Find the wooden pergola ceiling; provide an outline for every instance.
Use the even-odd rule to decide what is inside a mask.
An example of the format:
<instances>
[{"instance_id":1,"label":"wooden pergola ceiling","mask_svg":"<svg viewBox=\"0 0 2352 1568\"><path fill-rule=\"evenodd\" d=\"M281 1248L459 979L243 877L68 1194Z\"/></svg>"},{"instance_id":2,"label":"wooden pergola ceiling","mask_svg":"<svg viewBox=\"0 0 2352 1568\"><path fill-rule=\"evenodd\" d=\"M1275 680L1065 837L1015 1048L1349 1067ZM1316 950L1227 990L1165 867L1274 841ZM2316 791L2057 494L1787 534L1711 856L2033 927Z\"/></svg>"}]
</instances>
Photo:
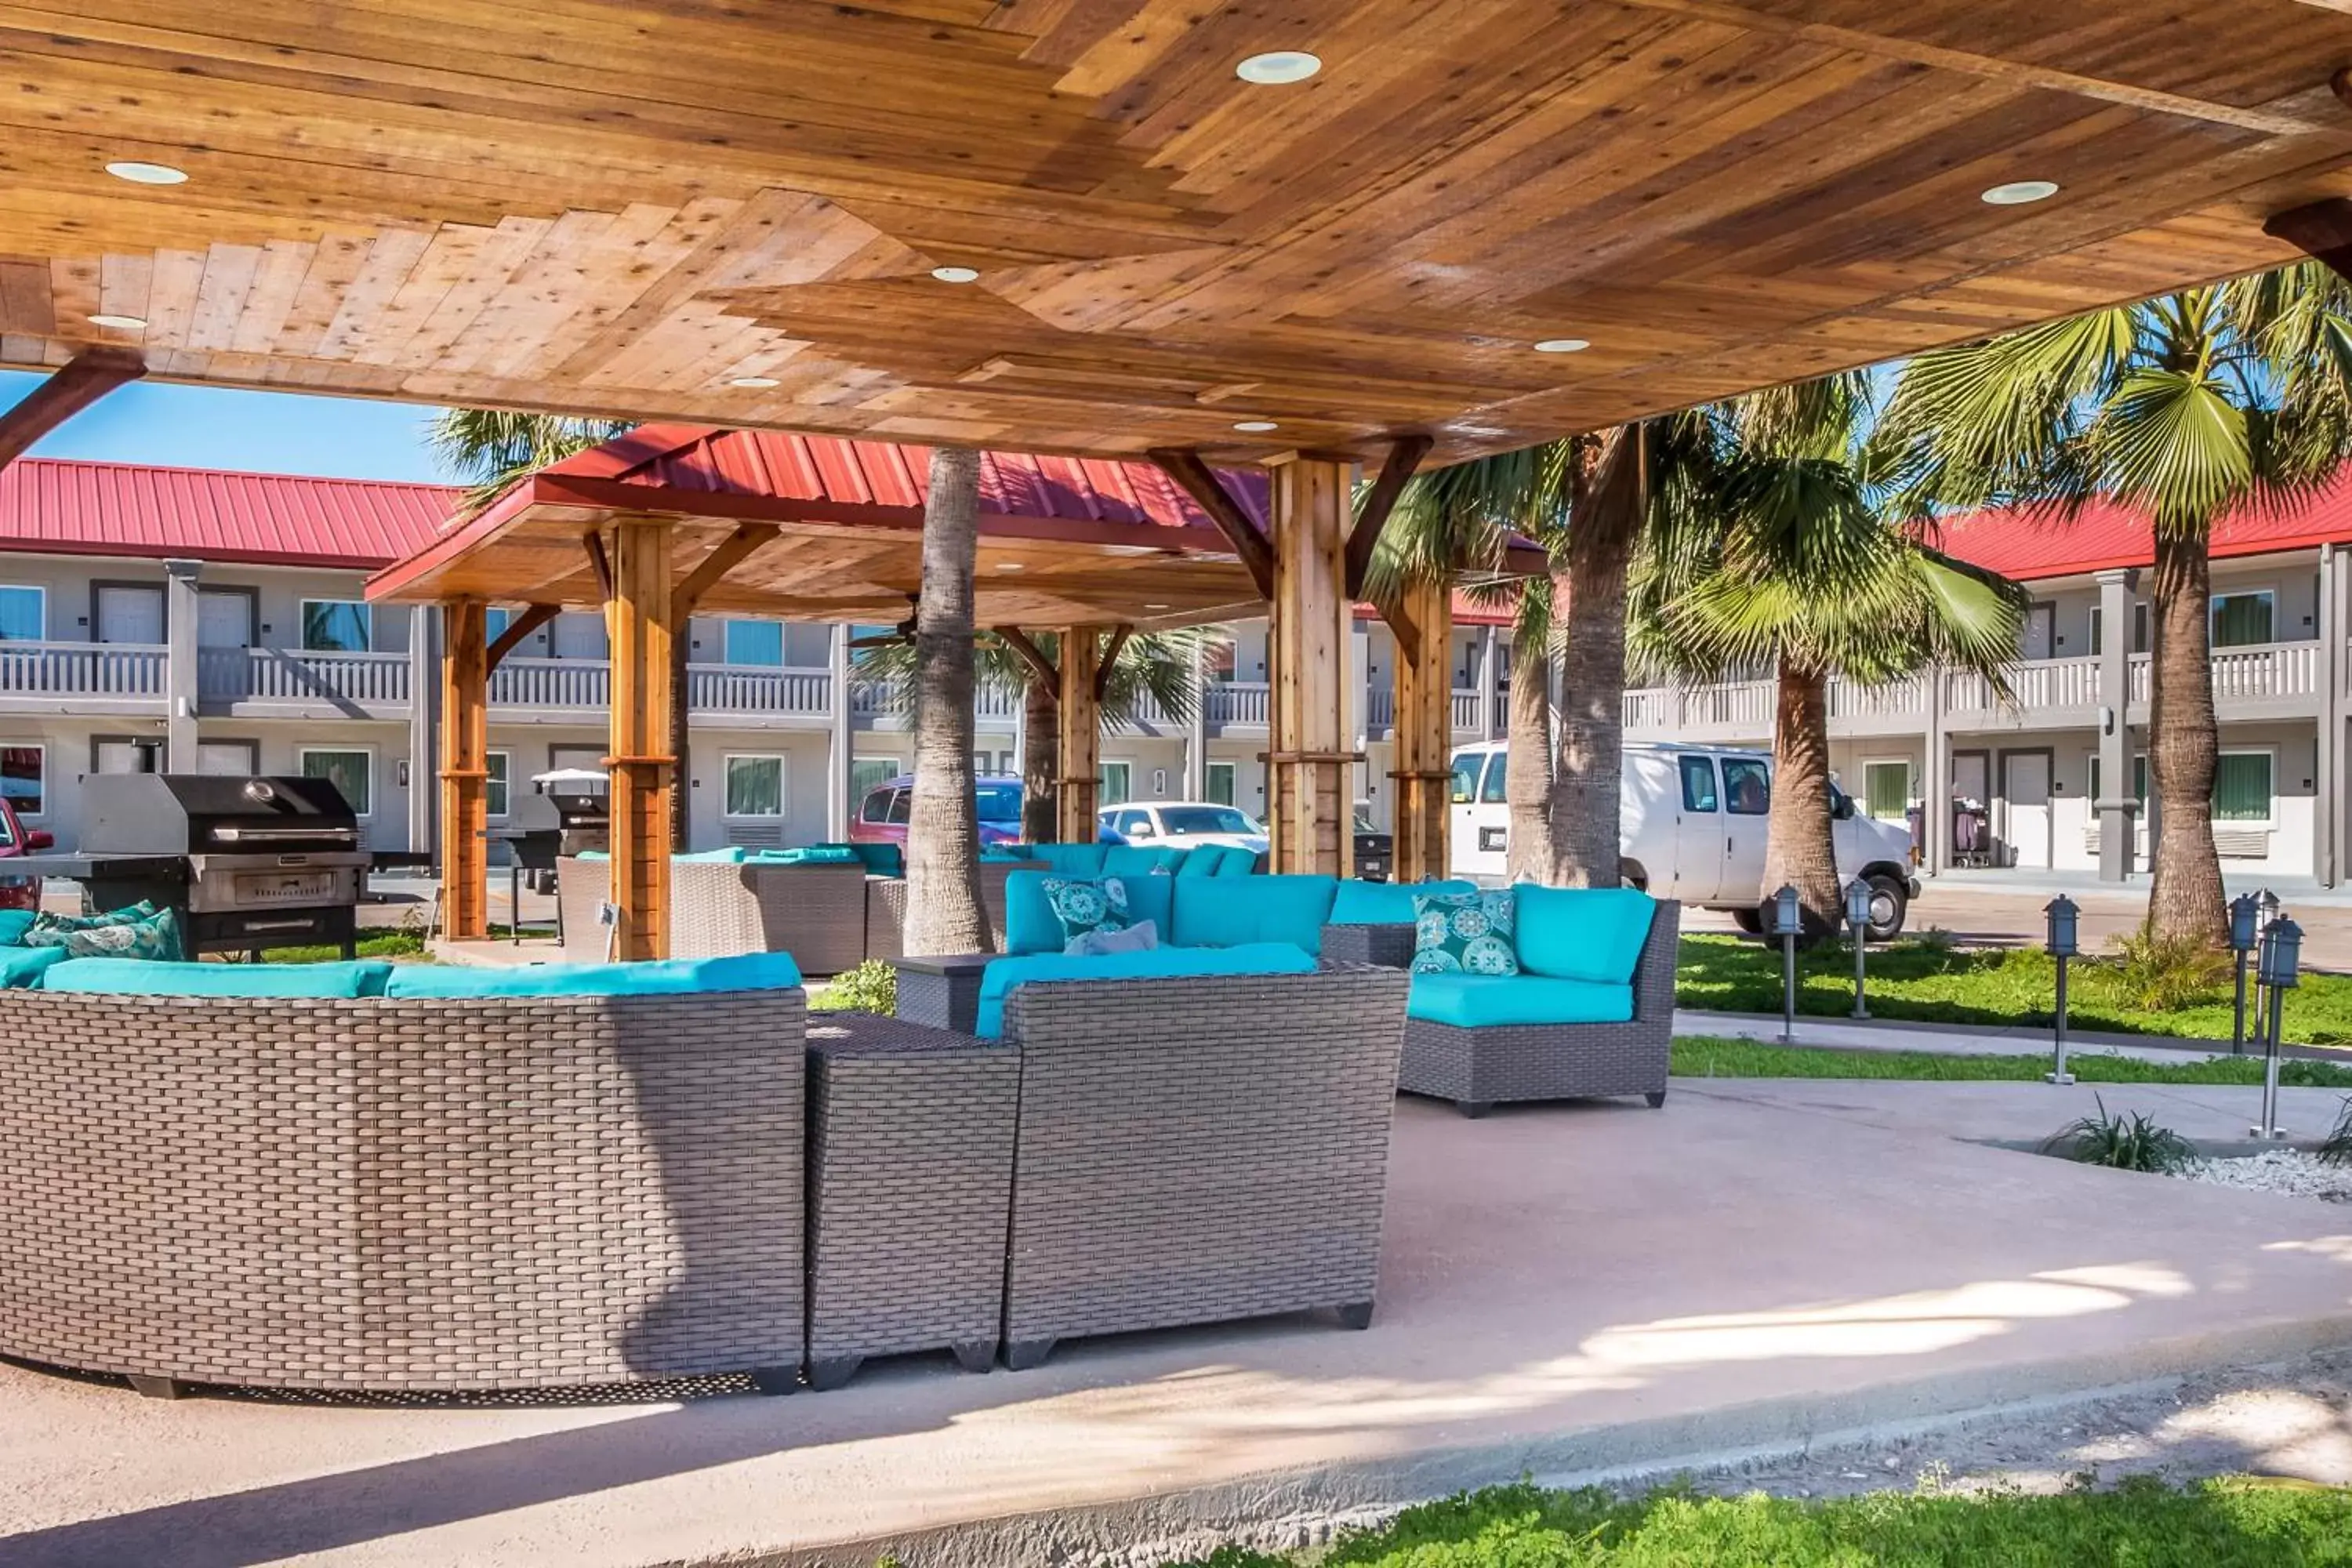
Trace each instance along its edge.
<instances>
[{"instance_id":1,"label":"wooden pergola ceiling","mask_svg":"<svg viewBox=\"0 0 2352 1568\"><path fill-rule=\"evenodd\" d=\"M158 378L1110 455L1189 446L1232 461L1298 446L1380 457L1394 435L1427 432L1442 462L2294 258L2263 226L2279 211L2352 193L2352 114L2327 84L2352 58L2346 0L1323 0L1204 6L1196 0L84 0L56 5L0 6L0 363L58 367L93 342L139 349ZM1314 50L1321 73L1287 87L1244 84L1235 62L1269 49ZM1980 192L2023 179L2056 182L2052 200L1996 207ZM122 160L184 170L184 184L133 185L103 172ZM1532 353L1547 339L1588 340L1580 353Z\"/></svg>"}]
</instances>

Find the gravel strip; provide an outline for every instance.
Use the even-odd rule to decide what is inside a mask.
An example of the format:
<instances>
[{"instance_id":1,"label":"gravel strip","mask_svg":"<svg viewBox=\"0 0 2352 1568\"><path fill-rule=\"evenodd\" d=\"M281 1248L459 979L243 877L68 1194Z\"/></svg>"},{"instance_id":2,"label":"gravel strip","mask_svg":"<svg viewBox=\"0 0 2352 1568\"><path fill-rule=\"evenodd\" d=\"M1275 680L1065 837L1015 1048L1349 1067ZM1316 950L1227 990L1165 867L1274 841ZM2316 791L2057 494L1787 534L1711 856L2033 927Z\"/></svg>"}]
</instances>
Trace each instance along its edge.
<instances>
[{"instance_id":1,"label":"gravel strip","mask_svg":"<svg viewBox=\"0 0 2352 1568\"><path fill-rule=\"evenodd\" d=\"M2199 1160L2174 1173L2184 1179L2212 1184L2339 1202L2352 1202L2352 1165L2329 1165L2305 1151L2283 1148L2240 1158Z\"/></svg>"}]
</instances>

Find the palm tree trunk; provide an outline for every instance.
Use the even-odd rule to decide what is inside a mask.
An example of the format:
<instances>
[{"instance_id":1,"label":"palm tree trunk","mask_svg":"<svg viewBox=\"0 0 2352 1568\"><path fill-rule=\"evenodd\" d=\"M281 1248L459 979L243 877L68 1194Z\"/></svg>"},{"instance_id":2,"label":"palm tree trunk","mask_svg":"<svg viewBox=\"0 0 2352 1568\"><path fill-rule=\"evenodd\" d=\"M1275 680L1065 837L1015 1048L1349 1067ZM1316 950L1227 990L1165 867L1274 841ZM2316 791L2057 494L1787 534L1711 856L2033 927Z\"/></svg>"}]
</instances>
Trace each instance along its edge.
<instances>
[{"instance_id":1,"label":"palm tree trunk","mask_svg":"<svg viewBox=\"0 0 2352 1568\"><path fill-rule=\"evenodd\" d=\"M1843 892L1836 864L1831 800L1825 673L1793 667L1784 661L1779 669L1774 741L1774 773L1769 805L1763 889L1767 900L1783 885L1793 885L1801 898L1808 931L1834 932L1842 918Z\"/></svg>"},{"instance_id":2,"label":"palm tree trunk","mask_svg":"<svg viewBox=\"0 0 2352 1568\"><path fill-rule=\"evenodd\" d=\"M1053 841L1058 832L1055 783L1058 777L1058 701L1056 694L1034 674L1024 691L1023 716L1023 801L1021 821L1023 841L1033 844Z\"/></svg>"},{"instance_id":3,"label":"palm tree trunk","mask_svg":"<svg viewBox=\"0 0 2352 1568\"><path fill-rule=\"evenodd\" d=\"M1511 881L1547 879L1552 866L1549 812L1552 786L1552 745L1549 688L1550 655L1545 617L1523 611L1514 623L1507 716L1506 794L1508 805L1507 874Z\"/></svg>"},{"instance_id":4,"label":"palm tree trunk","mask_svg":"<svg viewBox=\"0 0 2352 1568\"><path fill-rule=\"evenodd\" d=\"M1554 886L1616 887L1622 876L1621 820L1627 569L1647 503L1643 427L1625 425L1582 444L1564 563L1554 568L1554 613L1563 629L1559 752L1549 809Z\"/></svg>"},{"instance_id":5,"label":"palm tree trunk","mask_svg":"<svg viewBox=\"0 0 2352 1568\"><path fill-rule=\"evenodd\" d=\"M2226 930L2226 903L2212 826L2211 804L2218 763L2218 728L2210 684L2209 539L2179 539L2158 531L2151 590L2152 630L2150 731L2151 793L2157 812L2149 920L2157 934L2220 943ZM2120 709L2126 693L2109 698Z\"/></svg>"},{"instance_id":6,"label":"palm tree trunk","mask_svg":"<svg viewBox=\"0 0 2352 1568\"><path fill-rule=\"evenodd\" d=\"M940 447L931 453L923 531L916 639L914 781L907 842L908 889L903 950L910 956L986 952L993 945L981 898L977 868L978 830L972 755L975 740L974 580L979 466L972 449Z\"/></svg>"}]
</instances>

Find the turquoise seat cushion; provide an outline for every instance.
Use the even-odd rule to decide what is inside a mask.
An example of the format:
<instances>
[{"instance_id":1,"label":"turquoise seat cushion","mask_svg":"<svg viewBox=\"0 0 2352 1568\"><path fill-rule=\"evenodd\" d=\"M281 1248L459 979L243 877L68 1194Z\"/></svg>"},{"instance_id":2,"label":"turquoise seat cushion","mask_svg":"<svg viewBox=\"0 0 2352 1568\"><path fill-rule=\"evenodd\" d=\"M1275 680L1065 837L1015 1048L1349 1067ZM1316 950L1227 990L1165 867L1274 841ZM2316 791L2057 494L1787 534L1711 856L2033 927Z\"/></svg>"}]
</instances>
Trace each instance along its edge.
<instances>
[{"instance_id":1,"label":"turquoise seat cushion","mask_svg":"<svg viewBox=\"0 0 2352 1568\"><path fill-rule=\"evenodd\" d=\"M1061 953L1068 938L1062 921L1055 912L1045 883L1065 879L1048 871L1015 870L1006 876L1005 951L1009 954ZM1120 879L1126 898L1126 917L1129 925L1152 921L1160 941L1167 942L1171 927L1171 878L1148 876Z\"/></svg>"},{"instance_id":2,"label":"turquoise seat cushion","mask_svg":"<svg viewBox=\"0 0 2352 1568\"><path fill-rule=\"evenodd\" d=\"M1291 944L1277 942L1222 949L1163 947L1143 952L1087 956L1040 953L1000 958L984 971L977 1013L976 1032L983 1038L1003 1037L1004 1001L1015 986L1031 981L1066 981L1312 973L1316 966L1313 960Z\"/></svg>"},{"instance_id":3,"label":"turquoise seat cushion","mask_svg":"<svg viewBox=\"0 0 2352 1568\"><path fill-rule=\"evenodd\" d=\"M0 946L20 945L25 933L34 922L38 913L35 910L0 910Z\"/></svg>"},{"instance_id":4,"label":"turquoise seat cushion","mask_svg":"<svg viewBox=\"0 0 2352 1568\"><path fill-rule=\"evenodd\" d=\"M609 853L604 850L585 849L572 858L583 861L604 861L609 859Z\"/></svg>"},{"instance_id":5,"label":"turquoise seat cushion","mask_svg":"<svg viewBox=\"0 0 2352 1568\"><path fill-rule=\"evenodd\" d=\"M1414 924L1416 916L1412 902L1415 895L1435 893L1471 895L1477 891L1475 885L1465 880L1430 881L1414 884L1385 883L1349 879L1339 881L1328 923L1333 925Z\"/></svg>"},{"instance_id":6,"label":"turquoise seat cushion","mask_svg":"<svg viewBox=\"0 0 2352 1568\"><path fill-rule=\"evenodd\" d=\"M1297 875L1254 878L1245 897L1220 885L1223 879L1173 879L1172 942L1180 947L1238 947L1266 942L1287 942L1311 956L1320 955L1321 930L1328 919L1339 886L1337 878Z\"/></svg>"},{"instance_id":7,"label":"turquoise seat cushion","mask_svg":"<svg viewBox=\"0 0 2352 1568\"><path fill-rule=\"evenodd\" d=\"M1568 979L1546 979L1524 974L1510 977L1459 973L1415 973L1412 979L1407 1013L1410 1018L1465 1028L1508 1026L1622 1023L1633 1017L1633 993L1630 984L1603 984Z\"/></svg>"},{"instance_id":8,"label":"turquoise seat cushion","mask_svg":"<svg viewBox=\"0 0 2352 1568\"><path fill-rule=\"evenodd\" d=\"M693 864L697 863L743 864L749 858L748 853L742 847L729 847L723 848L674 855L672 858L675 863Z\"/></svg>"},{"instance_id":9,"label":"turquoise seat cushion","mask_svg":"<svg viewBox=\"0 0 2352 1568\"><path fill-rule=\"evenodd\" d=\"M0 988L29 988L38 986L44 971L60 963L69 961L63 947L0 947Z\"/></svg>"},{"instance_id":10,"label":"turquoise seat cushion","mask_svg":"<svg viewBox=\"0 0 2352 1568\"><path fill-rule=\"evenodd\" d=\"M351 999L383 995L394 966L380 960L306 964L178 963L115 958L74 958L53 965L40 977L44 990L95 994L251 998Z\"/></svg>"},{"instance_id":11,"label":"turquoise seat cushion","mask_svg":"<svg viewBox=\"0 0 2352 1568\"><path fill-rule=\"evenodd\" d=\"M504 968L405 964L395 969L383 993L389 998L608 996L740 992L799 987L803 983L800 970L790 953L776 952L689 960L679 959L602 964L550 963Z\"/></svg>"},{"instance_id":12,"label":"turquoise seat cushion","mask_svg":"<svg viewBox=\"0 0 2352 1568\"><path fill-rule=\"evenodd\" d=\"M1129 845L1102 845L1102 875L1138 878L1152 875L1172 875L1177 873L1185 856L1183 850L1167 847Z\"/></svg>"},{"instance_id":13,"label":"turquoise seat cushion","mask_svg":"<svg viewBox=\"0 0 2352 1568\"><path fill-rule=\"evenodd\" d=\"M864 843L843 845L862 863L869 875L902 879L905 875L905 860L903 848L899 844L887 842ZM982 858L991 858L984 848Z\"/></svg>"},{"instance_id":14,"label":"turquoise seat cushion","mask_svg":"<svg viewBox=\"0 0 2352 1568\"><path fill-rule=\"evenodd\" d=\"M1650 931L1656 901L1637 889L1557 889L1525 883L1517 885L1517 918L1515 942L1521 970L1531 975L1609 984L1630 984Z\"/></svg>"}]
</instances>

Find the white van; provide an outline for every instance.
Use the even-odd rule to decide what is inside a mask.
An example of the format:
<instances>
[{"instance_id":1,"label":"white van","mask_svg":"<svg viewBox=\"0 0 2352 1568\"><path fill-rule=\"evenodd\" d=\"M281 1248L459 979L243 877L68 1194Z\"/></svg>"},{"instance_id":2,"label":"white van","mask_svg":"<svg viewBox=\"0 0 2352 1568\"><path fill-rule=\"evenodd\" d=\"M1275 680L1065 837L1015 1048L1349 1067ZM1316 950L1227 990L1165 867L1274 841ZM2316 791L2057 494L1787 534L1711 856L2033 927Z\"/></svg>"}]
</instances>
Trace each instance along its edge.
<instances>
[{"instance_id":1,"label":"white van","mask_svg":"<svg viewBox=\"0 0 2352 1568\"><path fill-rule=\"evenodd\" d=\"M1771 779L1769 755L1759 752L1641 743L1624 747L1621 837L1623 876L1630 884L1698 907L1728 911L1745 930L1759 930ZM1491 742L1463 747L1453 754L1451 858L1454 875L1498 885L1506 876L1508 816L1505 743ZM1908 826L1867 817L1832 782L1833 839L1841 882L1865 877L1874 888L1871 937L1883 942L1899 933L1918 885L1910 869Z\"/></svg>"}]
</instances>

